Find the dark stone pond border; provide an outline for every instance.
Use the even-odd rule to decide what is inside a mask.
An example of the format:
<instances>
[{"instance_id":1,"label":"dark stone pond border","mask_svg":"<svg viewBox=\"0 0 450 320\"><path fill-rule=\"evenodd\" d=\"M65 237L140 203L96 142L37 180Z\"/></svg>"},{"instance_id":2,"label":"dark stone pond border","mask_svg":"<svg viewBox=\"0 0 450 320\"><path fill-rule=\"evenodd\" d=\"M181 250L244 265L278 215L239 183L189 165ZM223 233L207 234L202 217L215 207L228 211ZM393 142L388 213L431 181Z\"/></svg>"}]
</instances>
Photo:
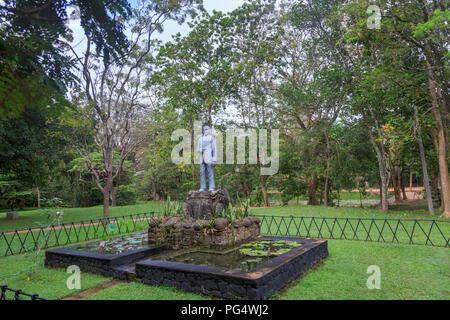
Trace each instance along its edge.
<instances>
[{"instance_id":1,"label":"dark stone pond border","mask_svg":"<svg viewBox=\"0 0 450 320\"><path fill-rule=\"evenodd\" d=\"M48 250L45 253L45 265L53 267L67 267L71 265L76 265L80 267L80 270L125 280L129 280L129 271L124 267L136 261L161 252L164 247L150 247L124 252L117 254L103 254L78 250L75 249L81 245L75 245L67 247Z\"/></svg>"},{"instance_id":2,"label":"dark stone pond border","mask_svg":"<svg viewBox=\"0 0 450 320\"><path fill-rule=\"evenodd\" d=\"M328 256L327 240L321 239L308 239L304 238L265 236L260 240L286 240L303 242L302 246L293 249L265 263L250 271L235 270L204 266L149 259L136 263L135 268L136 275L143 283L151 285L163 285L175 287L187 291L228 299L267 299L272 294L303 274L307 270Z\"/></svg>"}]
</instances>

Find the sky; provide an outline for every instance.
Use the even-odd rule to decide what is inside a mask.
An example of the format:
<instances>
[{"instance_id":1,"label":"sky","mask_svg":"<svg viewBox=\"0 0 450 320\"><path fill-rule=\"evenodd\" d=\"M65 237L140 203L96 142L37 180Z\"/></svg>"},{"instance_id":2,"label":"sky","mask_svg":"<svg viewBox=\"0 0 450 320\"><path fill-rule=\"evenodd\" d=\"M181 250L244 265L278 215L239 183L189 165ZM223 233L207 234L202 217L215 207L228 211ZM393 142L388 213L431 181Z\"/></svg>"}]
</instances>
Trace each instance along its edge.
<instances>
[{"instance_id":1,"label":"sky","mask_svg":"<svg viewBox=\"0 0 450 320\"><path fill-rule=\"evenodd\" d=\"M177 22L171 21L166 21L162 34L157 33L153 37L164 42L171 41L173 36L179 32L182 36L189 34L190 28L186 22L180 26ZM71 44L78 56L82 56L86 48L86 38L83 29L81 28L79 20L74 19L69 21L68 27L73 30L73 37L74 39ZM234 10L245 2L245 0L203 0L203 4L206 10L212 15L213 10L221 11L225 13ZM219 117L220 118L225 120L234 117L236 113L236 107L229 105L224 111L220 112ZM129 0L132 6L136 6L137 0ZM72 12L73 9L69 11Z\"/></svg>"},{"instance_id":2,"label":"sky","mask_svg":"<svg viewBox=\"0 0 450 320\"><path fill-rule=\"evenodd\" d=\"M246 1L243 0L203 0L203 4L206 10L211 14L213 10L225 12L229 12L235 9L241 5ZM172 36L178 33L178 32L182 35L187 35L190 29L187 22L181 25L174 21L167 21L164 25L164 30L161 34L157 34L153 37L161 40L165 42L172 40ZM73 35L74 39L72 42L72 46L74 46L76 52L80 55L84 52L86 43L86 41L83 30L80 25L79 20L71 20L67 26L73 31ZM137 0L128 0L133 7L136 6Z\"/></svg>"},{"instance_id":3,"label":"sky","mask_svg":"<svg viewBox=\"0 0 450 320\"><path fill-rule=\"evenodd\" d=\"M244 3L244 0L204 0L204 6L207 11L211 14L213 10L225 12L229 12L235 9ZM168 21L164 26L164 32L156 37L164 42L172 40L172 36L179 32L183 35L187 35L189 31L189 26L185 22L182 26L173 21Z\"/></svg>"}]
</instances>

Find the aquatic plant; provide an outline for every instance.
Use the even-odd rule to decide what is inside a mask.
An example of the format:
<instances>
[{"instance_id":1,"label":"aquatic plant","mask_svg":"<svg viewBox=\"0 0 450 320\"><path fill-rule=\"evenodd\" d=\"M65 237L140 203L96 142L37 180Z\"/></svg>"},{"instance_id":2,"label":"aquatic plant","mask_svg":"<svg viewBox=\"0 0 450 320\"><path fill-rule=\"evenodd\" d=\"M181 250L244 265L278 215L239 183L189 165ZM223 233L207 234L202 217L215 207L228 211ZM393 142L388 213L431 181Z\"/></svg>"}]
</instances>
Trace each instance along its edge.
<instances>
[{"instance_id":1,"label":"aquatic plant","mask_svg":"<svg viewBox=\"0 0 450 320\"><path fill-rule=\"evenodd\" d=\"M241 245L238 251L241 254L249 256L277 256L287 252L294 248L303 245L300 243L295 241L283 240L278 240L270 241L262 240L264 241L259 241L245 244Z\"/></svg>"}]
</instances>

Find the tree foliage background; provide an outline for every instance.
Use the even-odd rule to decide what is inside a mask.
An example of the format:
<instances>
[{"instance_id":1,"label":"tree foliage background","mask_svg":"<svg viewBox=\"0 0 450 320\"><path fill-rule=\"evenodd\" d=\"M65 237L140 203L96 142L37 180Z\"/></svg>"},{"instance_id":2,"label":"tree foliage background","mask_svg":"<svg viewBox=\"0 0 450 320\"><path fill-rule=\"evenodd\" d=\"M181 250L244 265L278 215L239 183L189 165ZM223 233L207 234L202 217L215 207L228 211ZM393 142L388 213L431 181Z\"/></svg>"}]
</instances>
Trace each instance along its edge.
<instances>
[{"instance_id":1,"label":"tree foliage background","mask_svg":"<svg viewBox=\"0 0 450 320\"><path fill-rule=\"evenodd\" d=\"M402 201L411 176L430 186L434 207L450 217L450 189L448 171L448 135L449 11L447 1L415 0L411 1L381 0L376 3L381 12L379 29L368 27L372 12L367 12L371 1L313 0L291 1L260 0L248 1L231 13L207 12L200 1L145 0L132 7L127 1L47 0L5 0L0 5L0 195L1 206L38 205L37 196L62 198L67 206L117 205L167 198L184 199L188 190L198 188L198 166L192 164L174 165L169 155L175 143L170 138L176 128L186 128L194 139L193 123L198 119L224 132L229 128L280 129L280 171L274 176L260 176L261 162L254 165L225 164L216 167L217 187L228 189L232 197L250 198L254 205L270 205L270 192L279 192L281 203L302 199L313 205L338 203L341 190L359 190L362 196L369 186L380 190L381 210L388 210L388 186L393 187L396 201ZM71 46L72 35L66 24L75 5L79 8L78 18L90 45L79 57ZM163 30L166 21L188 22L191 31L186 35L176 34L171 41L163 43L154 39L154 34Z\"/></svg>"}]
</instances>

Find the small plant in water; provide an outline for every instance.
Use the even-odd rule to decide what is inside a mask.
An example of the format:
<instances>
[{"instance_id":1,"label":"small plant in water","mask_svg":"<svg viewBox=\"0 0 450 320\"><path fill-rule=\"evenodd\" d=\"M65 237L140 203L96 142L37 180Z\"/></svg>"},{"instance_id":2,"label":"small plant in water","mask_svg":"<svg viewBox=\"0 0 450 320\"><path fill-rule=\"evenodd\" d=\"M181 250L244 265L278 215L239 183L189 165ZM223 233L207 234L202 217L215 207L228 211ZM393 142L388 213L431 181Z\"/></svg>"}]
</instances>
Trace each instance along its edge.
<instances>
[{"instance_id":1,"label":"small plant in water","mask_svg":"<svg viewBox=\"0 0 450 320\"><path fill-rule=\"evenodd\" d=\"M296 247L301 246L301 243L294 241L285 240L265 241L257 241L259 242L248 243L241 245L238 252L244 255L257 257L258 256L277 256L287 252Z\"/></svg>"}]
</instances>

